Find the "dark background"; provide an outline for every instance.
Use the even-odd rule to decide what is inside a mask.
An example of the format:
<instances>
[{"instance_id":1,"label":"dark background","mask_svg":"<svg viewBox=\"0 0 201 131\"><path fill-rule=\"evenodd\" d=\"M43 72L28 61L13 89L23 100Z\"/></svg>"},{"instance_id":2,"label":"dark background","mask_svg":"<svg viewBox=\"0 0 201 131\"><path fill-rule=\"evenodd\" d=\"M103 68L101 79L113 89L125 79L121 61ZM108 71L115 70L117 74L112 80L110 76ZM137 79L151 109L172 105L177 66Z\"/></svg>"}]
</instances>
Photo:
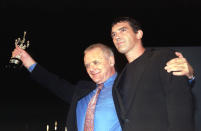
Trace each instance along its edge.
<instances>
[{"instance_id":1,"label":"dark background","mask_svg":"<svg viewBox=\"0 0 201 131\"><path fill-rule=\"evenodd\" d=\"M28 131L45 130L46 124L53 126L55 119L63 127L66 117L69 105L65 103L44 88L31 80L28 73L25 68L14 69L6 68L12 52L14 48L14 40L19 37L23 37L23 32L27 30L27 40L30 40L30 47L28 51L35 59L39 63L51 71L75 84L80 79L89 79L86 73L83 63L83 50L89 45L96 42L102 42L113 48L116 54L117 70L120 71L126 62L125 58L117 53L112 43L110 36L110 24L115 17L122 16L130 16L137 19L142 24L144 33L143 44L147 47L185 47L185 51L188 51L187 57L195 68L199 69L200 62L201 30L201 2L198 0L167 0L163 1L155 0L134 0L130 1L110 0L106 1L102 0L97 1L93 0L59 0L55 1L45 0L0 0L0 37L1 41L0 62L1 85L0 98L0 130ZM199 95L199 89L195 87L195 91ZM192 61L193 57L196 60Z\"/></svg>"}]
</instances>

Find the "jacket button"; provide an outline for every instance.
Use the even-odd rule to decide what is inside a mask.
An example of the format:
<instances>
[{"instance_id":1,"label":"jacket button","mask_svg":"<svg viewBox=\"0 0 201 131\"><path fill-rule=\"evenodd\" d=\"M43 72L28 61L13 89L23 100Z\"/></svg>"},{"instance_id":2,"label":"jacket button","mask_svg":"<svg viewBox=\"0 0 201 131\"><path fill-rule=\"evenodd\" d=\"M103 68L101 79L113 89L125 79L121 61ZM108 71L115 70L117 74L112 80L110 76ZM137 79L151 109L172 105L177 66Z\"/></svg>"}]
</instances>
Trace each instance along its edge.
<instances>
[{"instance_id":1,"label":"jacket button","mask_svg":"<svg viewBox=\"0 0 201 131\"><path fill-rule=\"evenodd\" d=\"M125 122L128 123L129 121L129 119L125 119Z\"/></svg>"}]
</instances>

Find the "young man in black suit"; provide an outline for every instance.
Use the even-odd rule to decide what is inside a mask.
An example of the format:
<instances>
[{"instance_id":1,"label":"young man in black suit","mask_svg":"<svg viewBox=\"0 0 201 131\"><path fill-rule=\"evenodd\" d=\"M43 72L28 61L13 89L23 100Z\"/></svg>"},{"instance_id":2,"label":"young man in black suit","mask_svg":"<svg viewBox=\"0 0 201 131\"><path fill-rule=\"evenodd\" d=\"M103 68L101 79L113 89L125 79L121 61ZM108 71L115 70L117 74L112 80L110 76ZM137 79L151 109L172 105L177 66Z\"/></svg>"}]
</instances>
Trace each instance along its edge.
<instances>
[{"instance_id":1,"label":"young man in black suit","mask_svg":"<svg viewBox=\"0 0 201 131\"><path fill-rule=\"evenodd\" d=\"M128 131L194 131L193 112L193 102L190 88L186 77L182 76L173 76L176 75L180 75L175 72L174 75L165 71L164 68L168 70L168 72L176 70L170 67L167 63L167 67L165 67L167 62L171 59L176 58L174 51L166 49L162 50L156 49L145 49L142 42L143 32L138 22L134 19L127 17L118 18L112 25L111 34L115 46L120 53L124 54L128 61L128 63L123 70L117 79L115 83L113 88L118 89L115 93L120 95L114 95L114 99L119 105L115 104L117 111L119 118L123 130ZM188 77L191 78L190 74Z\"/></svg>"}]
</instances>

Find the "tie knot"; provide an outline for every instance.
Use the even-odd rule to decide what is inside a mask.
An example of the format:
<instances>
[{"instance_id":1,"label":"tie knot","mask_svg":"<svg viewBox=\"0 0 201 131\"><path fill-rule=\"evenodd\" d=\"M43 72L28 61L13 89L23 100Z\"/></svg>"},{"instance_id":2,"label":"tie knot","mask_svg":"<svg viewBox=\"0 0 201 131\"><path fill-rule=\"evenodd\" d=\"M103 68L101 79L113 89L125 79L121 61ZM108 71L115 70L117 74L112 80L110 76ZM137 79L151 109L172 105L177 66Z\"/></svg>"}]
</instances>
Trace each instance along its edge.
<instances>
[{"instance_id":1,"label":"tie knot","mask_svg":"<svg viewBox=\"0 0 201 131\"><path fill-rule=\"evenodd\" d=\"M104 84L102 83L98 85L98 89L102 90L100 89L102 89Z\"/></svg>"}]
</instances>

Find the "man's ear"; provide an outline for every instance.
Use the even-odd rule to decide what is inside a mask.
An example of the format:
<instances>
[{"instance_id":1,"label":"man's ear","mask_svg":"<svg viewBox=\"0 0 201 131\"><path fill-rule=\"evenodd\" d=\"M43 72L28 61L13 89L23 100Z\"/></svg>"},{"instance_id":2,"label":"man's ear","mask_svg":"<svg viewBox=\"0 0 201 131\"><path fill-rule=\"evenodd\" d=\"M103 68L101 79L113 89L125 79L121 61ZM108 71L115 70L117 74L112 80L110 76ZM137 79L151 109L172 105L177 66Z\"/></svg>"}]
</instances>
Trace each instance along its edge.
<instances>
[{"instance_id":1,"label":"man's ear","mask_svg":"<svg viewBox=\"0 0 201 131\"><path fill-rule=\"evenodd\" d=\"M137 39L142 39L143 35L143 31L142 30L138 30L138 32L136 34Z\"/></svg>"},{"instance_id":2,"label":"man's ear","mask_svg":"<svg viewBox=\"0 0 201 131\"><path fill-rule=\"evenodd\" d=\"M114 66L115 63L114 56L110 56L109 59L109 64L112 66Z\"/></svg>"}]
</instances>

